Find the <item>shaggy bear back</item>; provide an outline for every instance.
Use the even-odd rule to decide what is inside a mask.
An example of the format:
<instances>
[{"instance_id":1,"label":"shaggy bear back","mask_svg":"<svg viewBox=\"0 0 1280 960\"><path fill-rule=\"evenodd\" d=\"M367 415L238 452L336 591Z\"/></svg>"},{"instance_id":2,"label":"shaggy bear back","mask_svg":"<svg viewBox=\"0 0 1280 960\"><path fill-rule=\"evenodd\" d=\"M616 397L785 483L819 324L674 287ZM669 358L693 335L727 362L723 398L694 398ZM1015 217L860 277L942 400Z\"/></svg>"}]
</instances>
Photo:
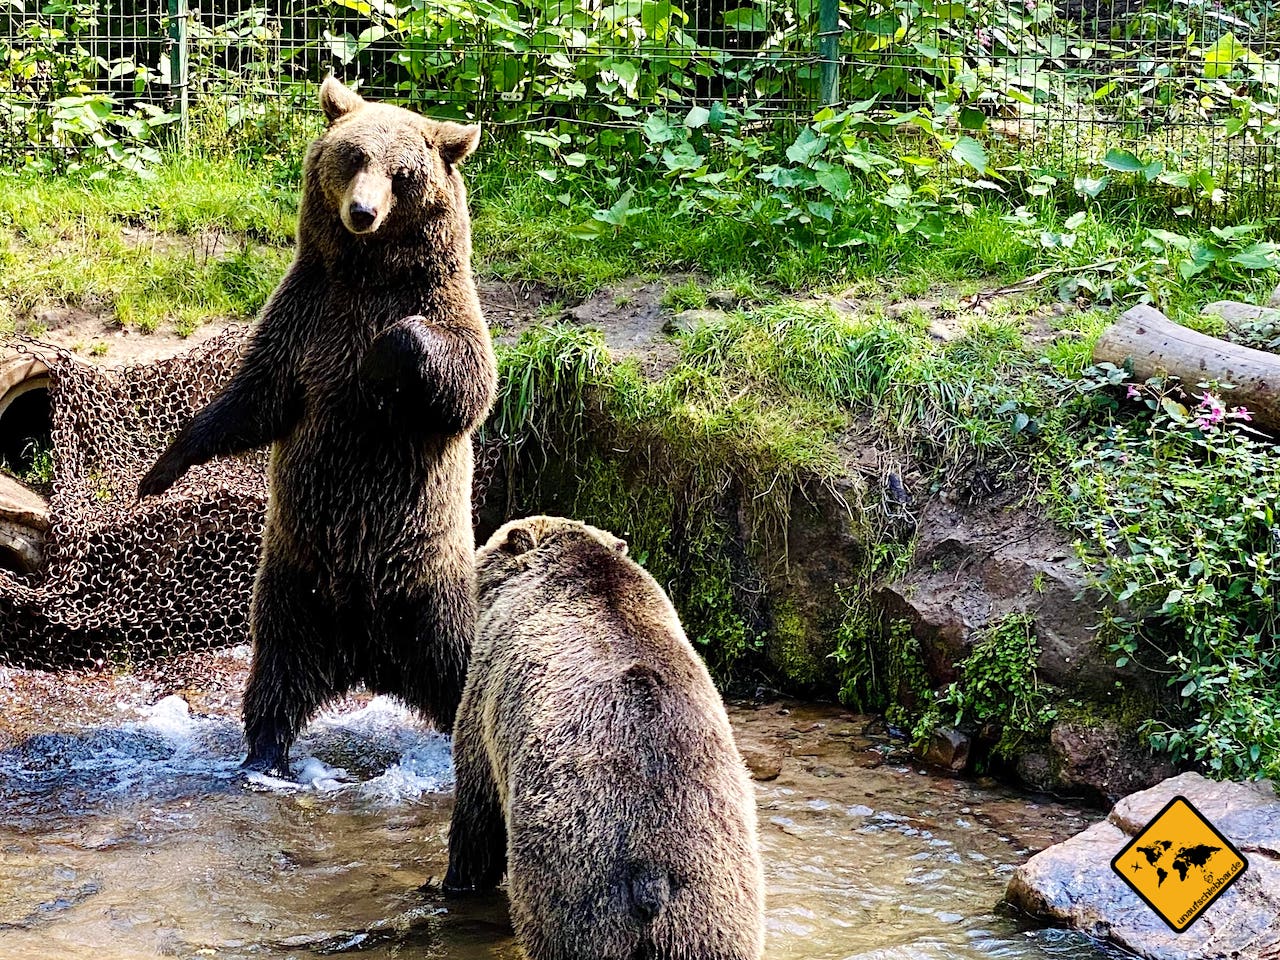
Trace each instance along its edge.
<instances>
[{"instance_id":1,"label":"shaggy bear back","mask_svg":"<svg viewBox=\"0 0 1280 960\"><path fill-rule=\"evenodd\" d=\"M532 960L759 960L763 941L763 882L757 842L754 795L719 696L681 627L676 612L654 578L625 556L626 542L576 521L538 517L506 524L477 554L480 618L453 747L459 789L450 834L449 885L452 889L485 889L496 884L507 867L513 921L522 944Z\"/></svg>"}]
</instances>

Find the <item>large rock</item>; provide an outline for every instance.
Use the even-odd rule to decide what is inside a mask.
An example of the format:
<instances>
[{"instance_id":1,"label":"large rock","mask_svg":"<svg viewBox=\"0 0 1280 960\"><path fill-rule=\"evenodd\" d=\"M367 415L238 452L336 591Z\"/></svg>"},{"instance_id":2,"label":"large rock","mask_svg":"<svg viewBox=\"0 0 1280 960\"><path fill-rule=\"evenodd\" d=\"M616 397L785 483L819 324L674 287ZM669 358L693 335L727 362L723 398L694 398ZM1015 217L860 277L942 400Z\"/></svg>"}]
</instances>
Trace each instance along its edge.
<instances>
[{"instance_id":1,"label":"large rock","mask_svg":"<svg viewBox=\"0 0 1280 960\"><path fill-rule=\"evenodd\" d=\"M967 766L970 758L971 740L968 736L950 727L941 727L932 731L929 738L917 748L917 753L926 765L955 773L962 772Z\"/></svg>"},{"instance_id":2,"label":"large rock","mask_svg":"<svg viewBox=\"0 0 1280 960\"><path fill-rule=\"evenodd\" d=\"M1006 891L1009 902L1032 915L1054 923L1063 923L1096 937L1108 939L1138 955L1153 960L1275 960L1280 957L1280 800L1270 783L1217 783L1188 772L1126 798L1115 805L1108 818L1066 841L1040 852L1017 870ZM1171 799L1183 795L1248 859L1248 870L1181 935L1175 933L1111 870L1110 861Z\"/></svg>"},{"instance_id":3,"label":"large rock","mask_svg":"<svg viewBox=\"0 0 1280 960\"><path fill-rule=\"evenodd\" d=\"M1127 795L1158 783L1178 772L1173 764L1141 744L1135 733L1113 720L1085 720L1067 718L1053 724L1048 742L1019 757L1016 764L1016 772L1023 782L1035 789L1078 797L1094 802L1113 803Z\"/></svg>"},{"instance_id":4,"label":"large rock","mask_svg":"<svg viewBox=\"0 0 1280 960\"><path fill-rule=\"evenodd\" d=\"M1216 301L1208 304L1202 308L1201 315L1218 317L1229 324L1240 323L1280 323L1280 311L1274 303L1264 307L1235 301Z\"/></svg>"},{"instance_id":5,"label":"large rock","mask_svg":"<svg viewBox=\"0 0 1280 960\"><path fill-rule=\"evenodd\" d=\"M1037 512L1000 500L969 506L937 497L923 507L917 525L917 543L911 571L874 594L888 621L907 621L917 641L930 682L937 688L954 681L982 630L1012 615L1030 614L1039 651L1037 677L1059 689L1063 697L1086 702L1089 723L1065 719L1057 724L1048 743L1027 742L1015 767L1021 779L1033 788L1103 803L1156 783L1175 772L1166 764L1157 763L1130 726L1112 719L1132 712L1135 699L1155 696L1132 668L1116 669L1113 657L1098 644L1095 631L1105 599L1088 588L1069 537Z\"/></svg>"},{"instance_id":6,"label":"large rock","mask_svg":"<svg viewBox=\"0 0 1280 960\"><path fill-rule=\"evenodd\" d=\"M956 667L966 656L977 631L1010 615L1026 613L1034 617L1036 638L1041 650L1037 669L1041 679L1070 691L1072 695L1104 701L1115 695L1115 681L1121 676L1097 644L1095 634L1102 598L1087 590L1070 539L1048 521L1023 507L993 505L970 508L935 498L923 508L917 524L918 537L912 572L880 590L877 596L891 619L907 619L919 643L927 670L935 683L944 684L957 678Z\"/></svg>"}]
</instances>

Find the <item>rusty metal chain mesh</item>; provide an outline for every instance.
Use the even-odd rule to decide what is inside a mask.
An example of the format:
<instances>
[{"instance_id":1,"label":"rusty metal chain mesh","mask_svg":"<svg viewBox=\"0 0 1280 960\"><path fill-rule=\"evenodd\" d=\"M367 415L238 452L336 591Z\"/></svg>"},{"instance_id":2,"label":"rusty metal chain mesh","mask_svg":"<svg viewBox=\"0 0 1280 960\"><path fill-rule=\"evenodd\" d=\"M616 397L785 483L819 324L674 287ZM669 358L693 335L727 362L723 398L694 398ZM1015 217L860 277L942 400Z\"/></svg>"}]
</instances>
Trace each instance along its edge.
<instances>
[{"instance_id":1,"label":"rusty metal chain mesh","mask_svg":"<svg viewBox=\"0 0 1280 960\"><path fill-rule=\"evenodd\" d=\"M0 665L52 665L138 662L151 657L247 641L249 607L266 504L266 450L194 467L163 496L138 502L136 484L178 429L221 388L237 367L248 331L233 328L180 355L151 363L106 370L89 365L66 350L33 341L15 341L9 346L38 357L49 366L55 470L45 568L30 578L0 570ZM482 491L501 457L496 445L485 445L477 454L476 489Z\"/></svg>"}]
</instances>

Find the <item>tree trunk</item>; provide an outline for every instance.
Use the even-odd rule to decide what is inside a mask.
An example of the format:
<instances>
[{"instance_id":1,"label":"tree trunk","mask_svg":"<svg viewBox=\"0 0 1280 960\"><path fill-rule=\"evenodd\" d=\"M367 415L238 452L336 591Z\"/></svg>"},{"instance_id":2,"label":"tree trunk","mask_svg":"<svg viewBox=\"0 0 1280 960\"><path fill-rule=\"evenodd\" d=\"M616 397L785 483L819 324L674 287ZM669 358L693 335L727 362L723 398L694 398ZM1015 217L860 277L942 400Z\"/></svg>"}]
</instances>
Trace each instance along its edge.
<instances>
[{"instance_id":1,"label":"tree trunk","mask_svg":"<svg viewBox=\"0 0 1280 960\"><path fill-rule=\"evenodd\" d=\"M1201 334L1176 324L1150 305L1138 305L1125 312L1114 325L1105 331L1095 345L1093 356L1095 362L1109 362L1120 365L1131 359L1135 381L1142 381L1152 377L1169 375L1178 377L1188 391L1193 391L1199 383L1210 381L1234 385L1233 389L1223 391L1224 405L1246 407L1258 425L1271 430L1280 429L1280 356L1240 346Z\"/></svg>"}]
</instances>

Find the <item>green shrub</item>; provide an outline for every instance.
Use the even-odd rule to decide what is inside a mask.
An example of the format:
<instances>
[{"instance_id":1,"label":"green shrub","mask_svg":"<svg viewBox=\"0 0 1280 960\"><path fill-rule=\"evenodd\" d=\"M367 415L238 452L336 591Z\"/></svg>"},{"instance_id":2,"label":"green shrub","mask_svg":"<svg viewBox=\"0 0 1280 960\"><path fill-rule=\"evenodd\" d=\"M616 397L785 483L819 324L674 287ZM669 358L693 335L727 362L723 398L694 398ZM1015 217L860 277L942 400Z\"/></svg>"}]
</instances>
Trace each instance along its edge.
<instances>
[{"instance_id":1,"label":"green shrub","mask_svg":"<svg viewBox=\"0 0 1280 960\"><path fill-rule=\"evenodd\" d=\"M1144 730L1152 745L1178 759L1197 759L1216 777L1280 776L1280 627L1274 569L1280 560L1280 459L1274 446L1248 429L1248 412L1224 403L1203 387L1191 398L1178 383L1154 380L1128 386L1128 396L1143 413L1107 429L1085 445L1073 466L1075 527L1080 534L1079 551L1098 584L1116 603L1104 622L1104 635L1121 666L1131 663L1164 676L1178 707L1171 717L1150 719Z\"/></svg>"},{"instance_id":2,"label":"green shrub","mask_svg":"<svg viewBox=\"0 0 1280 960\"><path fill-rule=\"evenodd\" d=\"M1040 737L1058 713L1051 703L1048 687L1038 680L1036 670L1039 648L1034 635L1034 620L1029 614L1012 614L988 626L979 633L967 658L958 666L959 678L945 688L917 725L914 738L919 742L941 723L961 729L976 730L990 724L997 725L1001 733L993 753L998 757L1008 757L1029 737Z\"/></svg>"}]
</instances>

